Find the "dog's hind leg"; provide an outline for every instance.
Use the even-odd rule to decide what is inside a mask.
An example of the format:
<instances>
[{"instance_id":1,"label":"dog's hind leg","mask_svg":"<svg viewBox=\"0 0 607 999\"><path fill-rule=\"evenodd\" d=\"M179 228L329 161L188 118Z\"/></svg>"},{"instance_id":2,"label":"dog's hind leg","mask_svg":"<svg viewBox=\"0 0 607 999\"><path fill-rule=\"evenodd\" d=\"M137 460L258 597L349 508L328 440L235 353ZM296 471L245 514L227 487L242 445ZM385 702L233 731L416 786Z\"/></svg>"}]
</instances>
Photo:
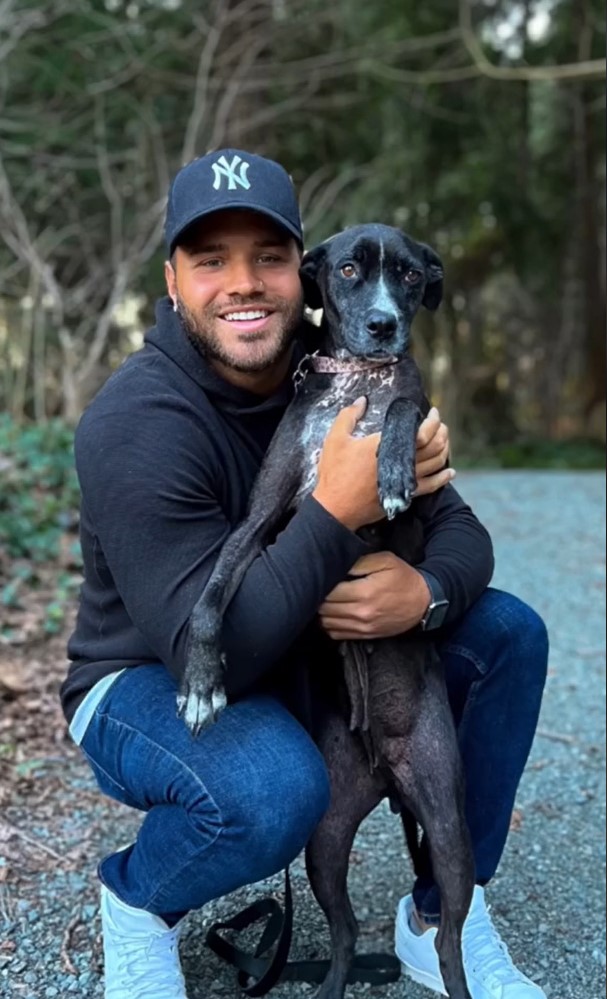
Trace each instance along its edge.
<instances>
[{"instance_id":1,"label":"dog's hind leg","mask_svg":"<svg viewBox=\"0 0 607 999\"><path fill-rule=\"evenodd\" d=\"M324 728L320 747L325 757L331 780L331 805L307 846L306 859L309 880L316 898L328 920L332 945L331 965L328 974L315 999L343 999L349 968L353 958L358 931L358 925L348 896L347 879L350 852L356 832L362 820L379 802L385 794L385 781L378 771L370 773L368 758L359 738L350 732L344 719L336 715L329 720Z\"/></svg>"},{"instance_id":2,"label":"dog's hind leg","mask_svg":"<svg viewBox=\"0 0 607 999\"><path fill-rule=\"evenodd\" d=\"M431 689L420 701L415 725L406 740L395 738L380 747L393 773L395 785L403 803L415 816L424 830L429 848L433 875L440 892L441 902L441 915L436 944L443 980L449 999L470 999L463 965L461 945L463 925L470 906L474 884L474 864L469 835L464 815L463 776L458 747L442 678L437 671L430 671L426 681Z\"/></svg>"}]
</instances>

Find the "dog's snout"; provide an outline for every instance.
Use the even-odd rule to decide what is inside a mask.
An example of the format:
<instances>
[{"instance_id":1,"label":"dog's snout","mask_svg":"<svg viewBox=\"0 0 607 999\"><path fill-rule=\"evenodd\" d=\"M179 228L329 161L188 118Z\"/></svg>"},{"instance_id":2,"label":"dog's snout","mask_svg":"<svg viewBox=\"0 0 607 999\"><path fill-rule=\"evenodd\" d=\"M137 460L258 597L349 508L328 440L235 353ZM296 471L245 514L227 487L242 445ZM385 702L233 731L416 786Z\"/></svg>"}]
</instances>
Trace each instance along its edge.
<instances>
[{"instance_id":1,"label":"dog's snout","mask_svg":"<svg viewBox=\"0 0 607 999\"><path fill-rule=\"evenodd\" d=\"M374 336L381 337L387 337L392 335L396 331L397 325L397 318L394 314L378 310L374 310L367 315L366 329Z\"/></svg>"}]
</instances>

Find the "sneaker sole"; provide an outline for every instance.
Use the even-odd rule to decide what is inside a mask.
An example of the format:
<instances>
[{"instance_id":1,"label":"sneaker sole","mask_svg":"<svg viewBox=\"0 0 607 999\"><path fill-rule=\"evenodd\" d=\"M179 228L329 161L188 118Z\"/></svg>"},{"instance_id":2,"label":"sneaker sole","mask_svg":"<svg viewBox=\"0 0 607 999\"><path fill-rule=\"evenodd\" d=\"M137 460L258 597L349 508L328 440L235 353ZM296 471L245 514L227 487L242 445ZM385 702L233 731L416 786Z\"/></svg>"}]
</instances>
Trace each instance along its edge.
<instances>
[{"instance_id":1,"label":"sneaker sole","mask_svg":"<svg viewBox=\"0 0 607 999\"><path fill-rule=\"evenodd\" d=\"M434 976L413 968L401 962L401 967L403 974L415 982L433 990L436 993L444 996L448 995L441 984L437 980Z\"/></svg>"}]
</instances>

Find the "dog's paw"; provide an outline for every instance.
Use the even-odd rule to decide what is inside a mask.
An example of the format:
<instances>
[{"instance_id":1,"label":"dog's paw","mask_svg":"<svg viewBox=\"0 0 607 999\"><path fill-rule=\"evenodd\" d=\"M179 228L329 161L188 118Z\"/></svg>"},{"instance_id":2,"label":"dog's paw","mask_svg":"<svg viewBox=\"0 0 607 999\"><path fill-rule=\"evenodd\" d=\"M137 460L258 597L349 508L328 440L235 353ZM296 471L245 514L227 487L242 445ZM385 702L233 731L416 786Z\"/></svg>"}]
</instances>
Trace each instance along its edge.
<instances>
[{"instance_id":1,"label":"dog's paw","mask_svg":"<svg viewBox=\"0 0 607 999\"><path fill-rule=\"evenodd\" d=\"M392 520L397 514L406 512L411 503L412 495L409 491L406 491L403 496L388 496L380 497L383 508L388 520Z\"/></svg>"},{"instance_id":2,"label":"dog's paw","mask_svg":"<svg viewBox=\"0 0 607 999\"><path fill-rule=\"evenodd\" d=\"M214 648L208 646L204 648L198 647L196 654L196 665L188 663L177 696L177 711L195 739L205 729L215 722L228 703L223 684L222 677L225 660Z\"/></svg>"},{"instance_id":3,"label":"dog's paw","mask_svg":"<svg viewBox=\"0 0 607 999\"><path fill-rule=\"evenodd\" d=\"M388 520L392 520L398 514L406 513L411 504L417 484L414 472L398 468L395 464L387 468L380 469L379 484L379 495L380 501Z\"/></svg>"}]
</instances>

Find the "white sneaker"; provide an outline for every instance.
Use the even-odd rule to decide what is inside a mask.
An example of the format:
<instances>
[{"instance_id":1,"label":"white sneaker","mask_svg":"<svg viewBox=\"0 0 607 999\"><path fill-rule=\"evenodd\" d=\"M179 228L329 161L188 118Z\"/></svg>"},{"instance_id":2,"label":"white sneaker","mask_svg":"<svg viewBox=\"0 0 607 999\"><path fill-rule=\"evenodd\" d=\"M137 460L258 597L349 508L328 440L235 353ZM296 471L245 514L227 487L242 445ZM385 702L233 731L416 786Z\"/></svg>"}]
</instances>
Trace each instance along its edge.
<instances>
[{"instance_id":1,"label":"white sneaker","mask_svg":"<svg viewBox=\"0 0 607 999\"><path fill-rule=\"evenodd\" d=\"M546 999L545 993L513 965L506 946L500 938L490 919L482 887L475 886L472 904L464 925L462 945L464 967L469 991L473 999ZM400 900L397 914L395 940L396 953L402 964L403 970L411 979L443 995L447 995L440 971L438 957L435 946L436 929L430 929L419 936L411 930L410 921L413 911L413 901L410 895Z\"/></svg>"},{"instance_id":2,"label":"white sneaker","mask_svg":"<svg viewBox=\"0 0 607 999\"><path fill-rule=\"evenodd\" d=\"M174 928L169 928L163 919L146 911L128 906L102 885L101 890L101 910L105 971L105 999L187 999L184 980L179 961L178 944L185 917Z\"/></svg>"}]
</instances>

